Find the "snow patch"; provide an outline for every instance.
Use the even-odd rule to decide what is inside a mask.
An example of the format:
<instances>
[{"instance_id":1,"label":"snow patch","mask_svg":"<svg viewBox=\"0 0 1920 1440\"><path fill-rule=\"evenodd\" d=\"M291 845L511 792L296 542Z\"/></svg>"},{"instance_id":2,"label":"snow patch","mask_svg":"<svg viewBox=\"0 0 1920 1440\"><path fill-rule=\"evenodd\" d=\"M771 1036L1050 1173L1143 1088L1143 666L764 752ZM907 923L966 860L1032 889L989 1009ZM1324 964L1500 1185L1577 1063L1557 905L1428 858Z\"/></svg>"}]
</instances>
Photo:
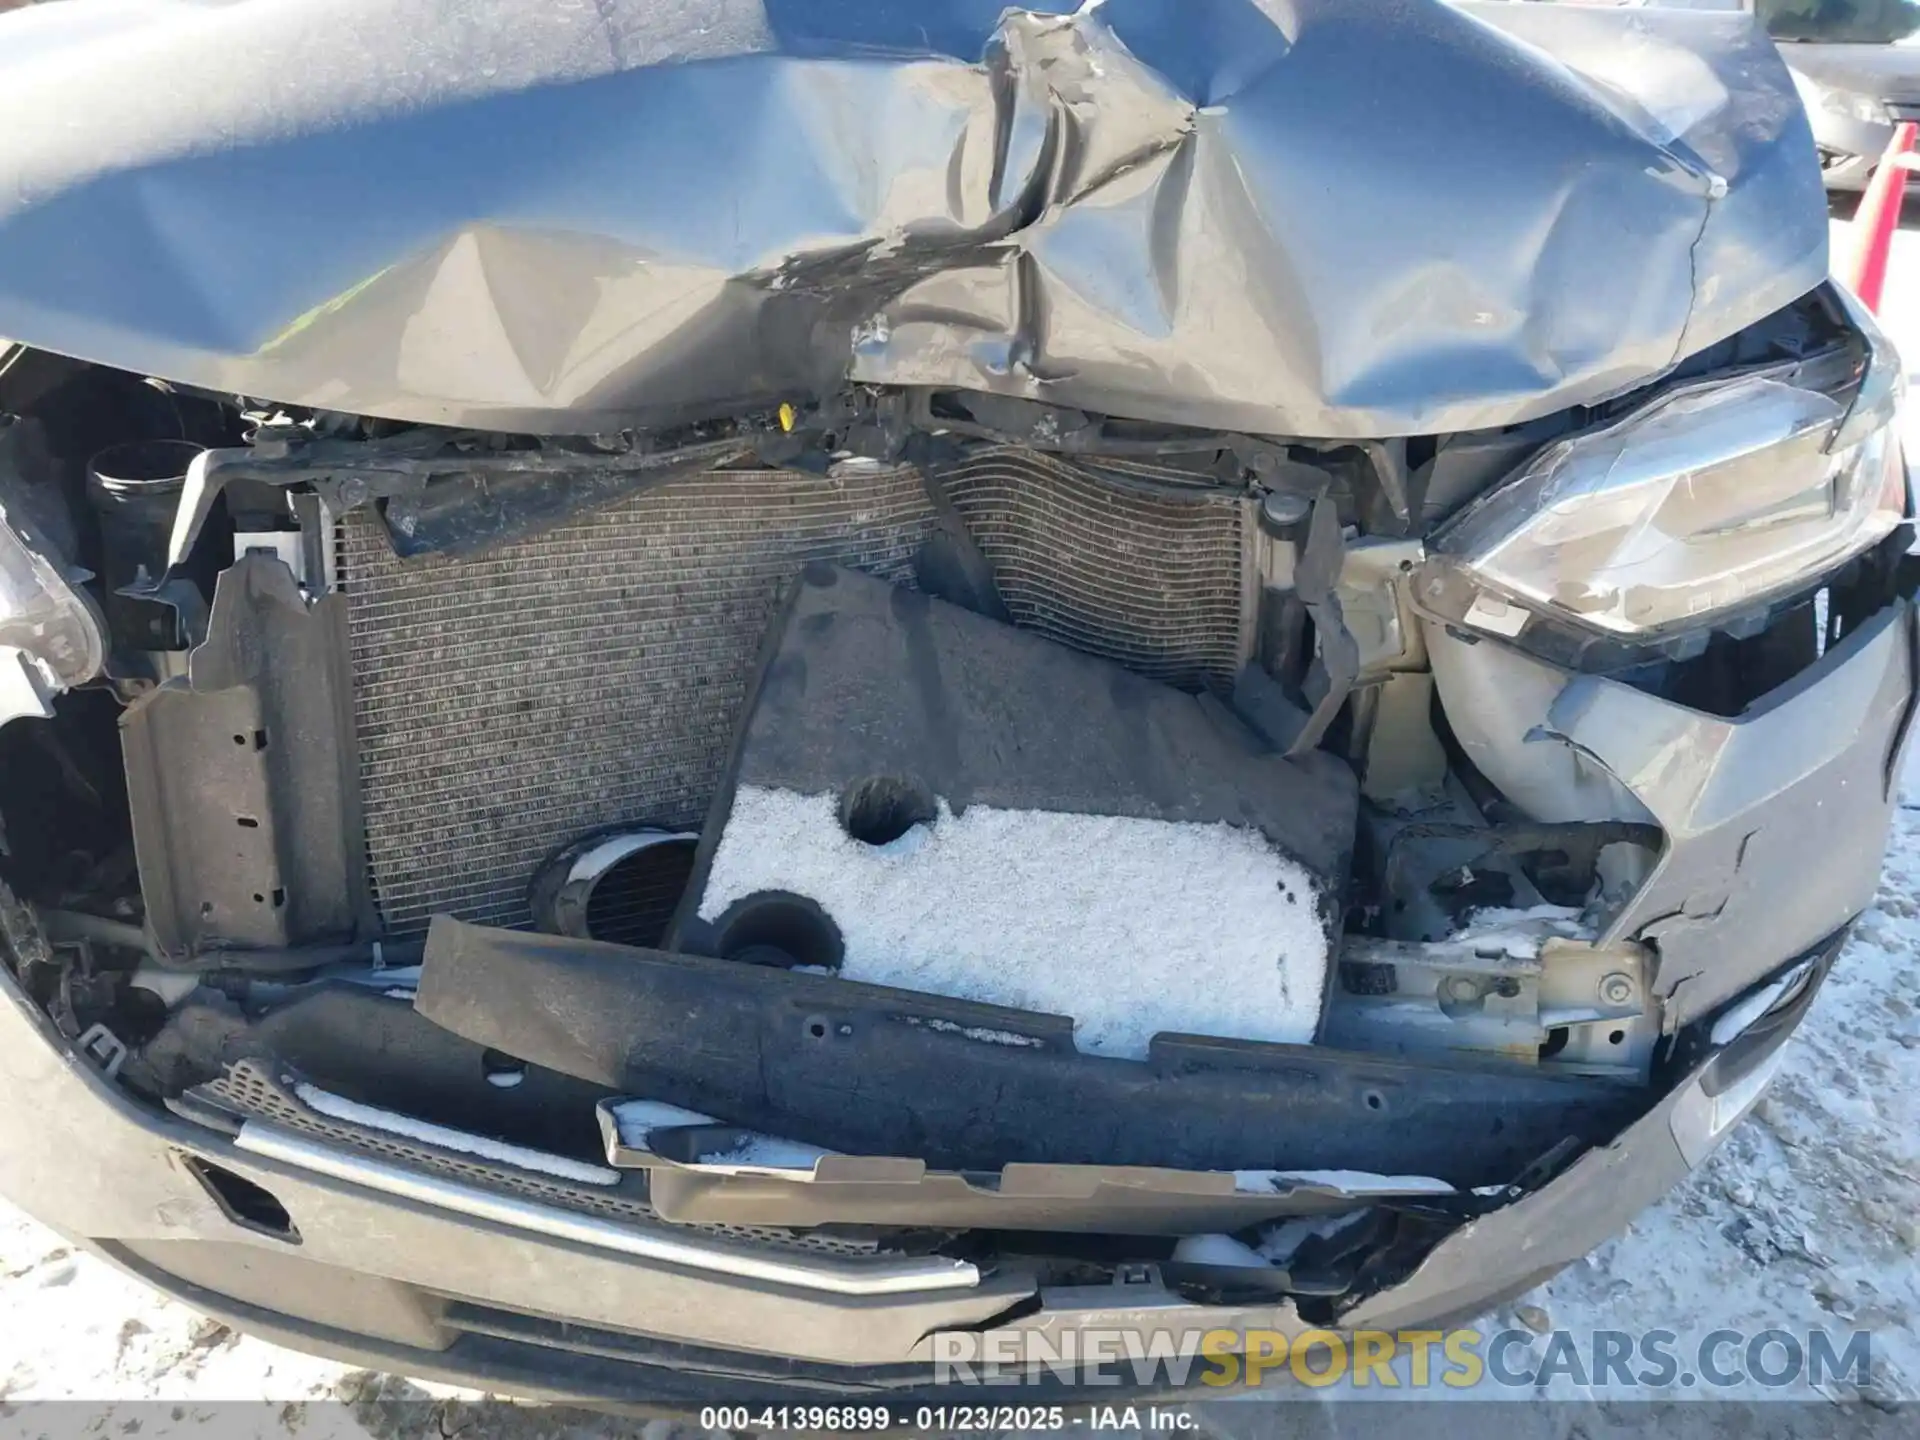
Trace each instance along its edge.
<instances>
[{"instance_id":1,"label":"snow patch","mask_svg":"<svg viewBox=\"0 0 1920 1440\"><path fill-rule=\"evenodd\" d=\"M1046 1043L1041 1038L998 1029L963 1026L951 1021L937 1018L906 1017L908 1023L942 1033L952 1033L981 1042L1021 1048L1041 1047Z\"/></svg>"},{"instance_id":2,"label":"snow patch","mask_svg":"<svg viewBox=\"0 0 1920 1440\"><path fill-rule=\"evenodd\" d=\"M1174 1263L1230 1268L1270 1269L1270 1262L1257 1251L1231 1236L1220 1234L1203 1234L1182 1237L1175 1246L1171 1258Z\"/></svg>"},{"instance_id":3,"label":"snow patch","mask_svg":"<svg viewBox=\"0 0 1920 1440\"><path fill-rule=\"evenodd\" d=\"M725 1151L701 1154L697 1163L703 1168L739 1171L795 1171L811 1173L817 1160L836 1153L815 1146L761 1134L749 1134L735 1146Z\"/></svg>"},{"instance_id":4,"label":"snow patch","mask_svg":"<svg viewBox=\"0 0 1920 1440\"><path fill-rule=\"evenodd\" d=\"M1271 1264L1287 1264L1303 1244L1311 1238L1333 1236L1372 1213L1368 1208L1337 1215L1299 1217L1287 1220L1262 1232L1256 1252Z\"/></svg>"},{"instance_id":5,"label":"snow patch","mask_svg":"<svg viewBox=\"0 0 1920 1440\"><path fill-rule=\"evenodd\" d=\"M718 1124L713 1117L662 1102L642 1099L620 1101L608 1107L614 1119L621 1143L635 1150L651 1150L650 1137L654 1130Z\"/></svg>"},{"instance_id":6,"label":"snow patch","mask_svg":"<svg viewBox=\"0 0 1920 1440\"><path fill-rule=\"evenodd\" d=\"M838 1153L800 1142L749 1131L729 1148L701 1153L693 1163L703 1168L735 1172L810 1172L818 1159ZM662 1102L640 1099L617 1102L608 1108L622 1143L633 1149L655 1154L650 1138L655 1130L720 1124L712 1117Z\"/></svg>"},{"instance_id":7,"label":"snow patch","mask_svg":"<svg viewBox=\"0 0 1920 1440\"><path fill-rule=\"evenodd\" d=\"M1469 912L1462 928L1446 937L1449 943L1470 943L1479 954L1498 953L1514 959L1528 960L1537 958L1545 941L1554 938L1589 940L1595 933L1579 909L1547 904L1522 909L1489 907Z\"/></svg>"},{"instance_id":8,"label":"snow patch","mask_svg":"<svg viewBox=\"0 0 1920 1440\"><path fill-rule=\"evenodd\" d=\"M700 914L712 922L740 898L779 890L812 898L834 919L846 946L840 973L847 979L1073 1017L1077 1047L1087 1053L1142 1060L1154 1035L1166 1031L1288 1043L1310 1043L1319 1018L1329 959L1312 876L1249 828L971 806L958 816L942 801L936 822L888 846L863 845L842 830L836 797L741 786L715 854Z\"/></svg>"},{"instance_id":9,"label":"snow patch","mask_svg":"<svg viewBox=\"0 0 1920 1440\"><path fill-rule=\"evenodd\" d=\"M302 1082L295 1087L298 1098L310 1108L329 1117L511 1167L580 1183L603 1185L616 1185L621 1177L615 1170L429 1123L413 1117L362 1104Z\"/></svg>"},{"instance_id":10,"label":"snow patch","mask_svg":"<svg viewBox=\"0 0 1920 1440\"><path fill-rule=\"evenodd\" d=\"M1283 1193L1292 1189L1307 1187L1328 1189L1351 1195L1398 1194L1455 1194L1454 1186L1436 1178L1416 1176L1393 1176L1346 1170L1303 1170L1297 1171L1244 1170L1234 1172L1236 1193Z\"/></svg>"}]
</instances>

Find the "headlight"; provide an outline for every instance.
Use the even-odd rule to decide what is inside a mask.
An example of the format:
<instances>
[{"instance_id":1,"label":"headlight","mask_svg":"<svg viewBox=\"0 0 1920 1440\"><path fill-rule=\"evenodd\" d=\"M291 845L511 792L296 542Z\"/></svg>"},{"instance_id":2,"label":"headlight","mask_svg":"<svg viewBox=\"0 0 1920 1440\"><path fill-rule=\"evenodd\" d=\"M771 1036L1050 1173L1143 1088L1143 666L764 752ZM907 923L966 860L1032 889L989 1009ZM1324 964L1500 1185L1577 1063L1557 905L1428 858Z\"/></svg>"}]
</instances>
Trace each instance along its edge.
<instances>
[{"instance_id":1,"label":"headlight","mask_svg":"<svg viewBox=\"0 0 1920 1440\"><path fill-rule=\"evenodd\" d=\"M0 415L0 723L22 715L47 715L50 696L96 677L103 667L105 648L102 623L93 605L68 582L56 548L33 513L32 495L13 463L19 428Z\"/></svg>"},{"instance_id":2,"label":"headlight","mask_svg":"<svg viewBox=\"0 0 1920 1440\"><path fill-rule=\"evenodd\" d=\"M1833 90L1824 90L1821 95L1821 105L1830 112L1868 124L1891 124L1891 114L1886 105L1878 99L1862 93Z\"/></svg>"},{"instance_id":3,"label":"headlight","mask_svg":"<svg viewBox=\"0 0 1920 1440\"><path fill-rule=\"evenodd\" d=\"M1903 388L1899 359L1871 321L1848 300L1869 345L1869 363L1857 390L1838 398L1773 375L1753 374L1678 388L1612 424L1549 445L1515 475L1472 505L1434 535L1416 590L1422 608L1464 626L1512 638L1541 616L1632 647L1721 621L1810 582L1886 537L1905 518L1905 478L1894 416Z\"/></svg>"}]
</instances>

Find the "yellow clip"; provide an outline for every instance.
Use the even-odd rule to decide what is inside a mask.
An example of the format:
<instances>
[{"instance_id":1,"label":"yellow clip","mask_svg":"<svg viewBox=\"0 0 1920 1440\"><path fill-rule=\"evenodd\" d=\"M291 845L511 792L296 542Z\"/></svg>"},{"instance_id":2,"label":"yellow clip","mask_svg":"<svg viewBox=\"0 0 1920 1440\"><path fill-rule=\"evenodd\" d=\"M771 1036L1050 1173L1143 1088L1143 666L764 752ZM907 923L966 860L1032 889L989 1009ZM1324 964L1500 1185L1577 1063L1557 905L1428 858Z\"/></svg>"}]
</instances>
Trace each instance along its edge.
<instances>
[{"instance_id":1,"label":"yellow clip","mask_svg":"<svg viewBox=\"0 0 1920 1440\"><path fill-rule=\"evenodd\" d=\"M789 403L783 403L779 406L778 413L779 422L783 432L791 433L796 422L797 413L793 405Z\"/></svg>"}]
</instances>

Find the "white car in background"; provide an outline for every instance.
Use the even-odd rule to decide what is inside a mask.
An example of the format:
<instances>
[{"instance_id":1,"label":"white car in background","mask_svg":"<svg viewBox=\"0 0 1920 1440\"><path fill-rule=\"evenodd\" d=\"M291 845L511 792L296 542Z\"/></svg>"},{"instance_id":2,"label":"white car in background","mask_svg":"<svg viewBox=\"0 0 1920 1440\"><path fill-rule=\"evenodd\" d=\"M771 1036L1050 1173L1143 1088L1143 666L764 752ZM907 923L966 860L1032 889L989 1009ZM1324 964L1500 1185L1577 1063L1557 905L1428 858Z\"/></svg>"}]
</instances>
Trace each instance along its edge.
<instances>
[{"instance_id":1,"label":"white car in background","mask_svg":"<svg viewBox=\"0 0 1920 1440\"><path fill-rule=\"evenodd\" d=\"M1903 120L1920 120L1920 5L1911 0L1755 0L1757 13L1782 52L1808 112L1820 158L1824 183L1831 192L1863 189L1893 136L1895 124Z\"/></svg>"}]
</instances>

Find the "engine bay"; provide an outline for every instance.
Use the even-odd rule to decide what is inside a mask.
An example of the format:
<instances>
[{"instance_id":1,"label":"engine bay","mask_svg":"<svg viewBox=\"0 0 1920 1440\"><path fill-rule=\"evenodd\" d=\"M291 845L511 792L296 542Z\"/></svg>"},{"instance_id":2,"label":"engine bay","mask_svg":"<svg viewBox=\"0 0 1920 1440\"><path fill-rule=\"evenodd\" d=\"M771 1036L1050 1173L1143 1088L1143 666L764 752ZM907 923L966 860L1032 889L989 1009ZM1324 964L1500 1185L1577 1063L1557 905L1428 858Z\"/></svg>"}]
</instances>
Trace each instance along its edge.
<instances>
[{"instance_id":1,"label":"engine bay","mask_svg":"<svg viewBox=\"0 0 1920 1440\"><path fill-rule=\"evenodd\" d=\"M1405 1270L1451 1229L1547 1180L1651 1106L1754 972L1709 973L1688 948L1710 924L1734 925L1768 837L1664 783L1633 747L1812 730L1797 696L1813 673L1861 675L1854 739L1904 733L1912 647L1905 523L1802 583L1770 587L1703 624L1611 632L1530 604L1523 584L1464 592L1453 541L1501 491L1705 387L1762 386L1856 403L1872 364L1845 305L1818 291L1635 393L1498 431L1335 443L1187 430L961 391L874 388L670 430L576 437L495 434L272 406L16 348L0 370L0 498L8 525L74 604L24 642L0 743L6 934L18 982L67 1038L131 1093L257 1147L304 1135L616 1218L639 1215L776 1246L966 1258L1019 1255L1064 1277L1147 1259L1196 1292L1285 1294L1335 1312ZM1800 778L1882 806L1861 753L1810 740ZM1782 934L1796 954L1842 928L1859 906L1830 886ZM100 634L98 665L53 665L50 635ZM272 1232L273 1212L233 1189L233 1213ZM1860 844L1829 806L1836 867Z\"/></svg>"}]
</instances>

